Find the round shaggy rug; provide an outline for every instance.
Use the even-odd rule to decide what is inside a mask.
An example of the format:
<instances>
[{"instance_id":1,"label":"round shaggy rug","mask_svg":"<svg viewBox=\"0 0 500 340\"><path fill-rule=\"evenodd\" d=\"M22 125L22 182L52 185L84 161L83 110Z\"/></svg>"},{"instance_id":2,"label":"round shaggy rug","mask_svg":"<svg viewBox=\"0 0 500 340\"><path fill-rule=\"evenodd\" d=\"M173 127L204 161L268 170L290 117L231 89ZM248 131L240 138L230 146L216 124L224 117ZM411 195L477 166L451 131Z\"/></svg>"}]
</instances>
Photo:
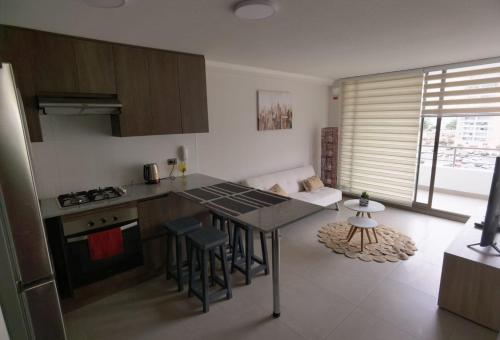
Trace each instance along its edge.
<instances>
[{"instance_id":1,"label":"round shaggy rug","mask_svg":"<svg viewBox=\"0 0 500 340\"><path fill-rule=\"evenodd\" d=\"M397 262L400 260L407 260L410 256L414 255L417 248L411 238L387 226L380 225L375 229L377 234L378 242L376 242L370 230L371 242L364 234L364 250L360 253L361 245L361 236L360 231L356 233L348 244L347 239L347 235L350 229L350 225L345 221L343 222L331 223L320 228L318 235L319 241L336 253L343 254L348 258L357 259L368 262L373 261L381 263L388 262Z\"/></svg>"}]
</instances>

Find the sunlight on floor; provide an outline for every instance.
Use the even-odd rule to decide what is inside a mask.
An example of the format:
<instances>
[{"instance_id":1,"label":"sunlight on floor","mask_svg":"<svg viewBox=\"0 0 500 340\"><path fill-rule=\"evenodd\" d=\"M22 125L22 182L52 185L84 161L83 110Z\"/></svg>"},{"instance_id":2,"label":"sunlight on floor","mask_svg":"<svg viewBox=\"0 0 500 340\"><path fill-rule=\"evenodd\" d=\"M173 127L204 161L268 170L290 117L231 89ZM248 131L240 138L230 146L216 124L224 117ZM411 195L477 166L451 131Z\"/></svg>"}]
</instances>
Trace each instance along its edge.
<instances>
[{"instance_id":1,"label":"sunlight on floor","mask_svg":"<svg viewBox=\"0 0 500 340\"><path fill-rule=\"evenodd\" d=\"M484 199L474 198L444 193L434 192L433 199L433 203L432 207L436 209L472 216L484 216L485 214L488 200ZM424 202L428 196L428 191L419 189L417 197L417 202Z\"/></svg>"}]
</instances>

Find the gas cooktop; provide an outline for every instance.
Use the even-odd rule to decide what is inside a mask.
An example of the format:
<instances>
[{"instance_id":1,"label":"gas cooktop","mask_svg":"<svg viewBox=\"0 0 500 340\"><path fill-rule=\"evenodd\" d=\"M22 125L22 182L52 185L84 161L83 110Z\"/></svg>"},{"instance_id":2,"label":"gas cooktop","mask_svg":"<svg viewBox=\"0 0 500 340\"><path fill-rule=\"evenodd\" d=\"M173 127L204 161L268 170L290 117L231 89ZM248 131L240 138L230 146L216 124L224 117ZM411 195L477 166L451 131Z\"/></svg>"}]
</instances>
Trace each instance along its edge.
<instances>
[{"instance_id":1,"label":"gas cooktop","mask_svg":"<svg viewBox=\"0 0 500 340\"><path fill-rule=\"evenodd\" d=\"M87 191L72 192L65 194L59 195L57 198L59 205L64 208L66 207L70 207L103 200L117 198L123 196L123 189L116 187L108 187L100 188L101 187Z\"/></svg>"}]
</instances>

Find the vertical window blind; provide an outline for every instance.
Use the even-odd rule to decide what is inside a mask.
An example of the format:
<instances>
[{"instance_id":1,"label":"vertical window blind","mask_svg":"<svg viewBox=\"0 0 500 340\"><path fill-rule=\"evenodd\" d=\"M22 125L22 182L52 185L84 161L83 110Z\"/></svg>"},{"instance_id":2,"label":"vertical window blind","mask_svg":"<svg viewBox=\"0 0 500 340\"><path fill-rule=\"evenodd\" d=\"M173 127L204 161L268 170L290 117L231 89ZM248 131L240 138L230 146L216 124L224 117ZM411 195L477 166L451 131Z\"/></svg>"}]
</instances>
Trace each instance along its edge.
<instances>
[{"instance_id":1,"label":"vertical window blind","mask_svg":"<svg viewBox=\"0 0 500 340\"><path fill-rule=\"evenodd\" d=\"M416 173L420 118L422 99L423 71L419 70L378 76L361 77L343 80L341 84L341 99L340 180L340 189L355 195L367 190L371 197L406 205L411 205L414 195Z\"/></svg>"},{"instance_id":2,"label":"vertical window blind","mask_svg":"<svg viewBox=\"0 0 500 340\"><path fill-rule=\"evenodd\" d=\"M487 115L500 115L500 62L463 67L443 68L429 70L425 73L424 96L422 114L424 116L439 116L444 117L448 116Z\"/></svg>"}]
</instances>

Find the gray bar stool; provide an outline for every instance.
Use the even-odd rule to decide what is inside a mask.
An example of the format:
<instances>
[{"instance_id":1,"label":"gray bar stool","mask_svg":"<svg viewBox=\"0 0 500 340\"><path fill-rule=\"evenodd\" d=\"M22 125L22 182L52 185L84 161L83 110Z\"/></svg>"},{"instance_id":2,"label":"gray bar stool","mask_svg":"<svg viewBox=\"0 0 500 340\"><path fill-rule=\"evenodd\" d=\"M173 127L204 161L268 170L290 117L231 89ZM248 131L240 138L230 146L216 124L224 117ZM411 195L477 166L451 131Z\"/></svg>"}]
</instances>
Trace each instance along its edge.
<instances>
[{"instance_id":1,"label":"gray bar stool","mask_svg":"<svg viewBox=\"0 0 500 340\"><path fill-rule=\"evenodd\" d=\"M231 221L231 220L226 217L219 214L211 210L212 220L212 225L219 230L226 233L229 239L228 243L227 252L226 252L228 260L231 260L234 248L233 239L234 226ZM238 249L240 253L236 255L244 258L244 252L243 254L244 249L241 237L239 239L239 245Z\"/></svg>"},{"instance_id":2,"label":"gray bar stool","mask_svg":"<svg viewBox=\"0 0 500 340\"><path fill-rule=\"evenodd\" d=\"M229 300L232 296L231 285L227 265L227 260L225 255L225 245L228 239L226 234L213 228L202 228L187 235L189 247L189 287L188 296L194 295L202 301L204 313L208 312L210 302L217 300L224 296ZM222 279L216 275L216 251L218 250L220 256L218 257L221 263ZM197 260L200 268L200 281L198 286L195 277L195 260ZM210 280L211 286L219 285L222 289L209 293L209 276L208 271L210 265Z\"/></svg>"},{"instance_id":3,"label":"gray bar stool","mask_svg":"<svg viewBox=\"0 0 500 340\"><path fill-rule=\"evenodd\" d=\"M186 264L190 261L184 261L182 254L182 238L191 232L201 228L201 222L191 216L170 221L163 225L167 233L166 250L166 277L167 281L171 277L178 281L178 292L183 290L184 277L187 272ZM175 270L173 270L171 255L173 249L172 244L173 239L175 239ZM189 254L187 250L189 249L187 237L186 239L186 252Z\"/></svg>"},{"instance_id":4,"label":"gray bar stool","mask_svg":"<svg viewBox=\"0 0 500 340\"><path fill-rule=\"evenodd\" d=\"M254 254L254 248L253 227L234 222L233 243L234 247L232 255L231 273L237 270L244 274L246 284L249 285L253 276L262 271L267 275L269 274L269 266L267 245L265 235L263 232L259 232L262 257L259 257ZM242 248L242 230L245 234L245 252ZM237 253L246 254L240 258L237 257ZM257 262L258 266L254 266L254 262Z\"/></svg>"}]
</instances>

